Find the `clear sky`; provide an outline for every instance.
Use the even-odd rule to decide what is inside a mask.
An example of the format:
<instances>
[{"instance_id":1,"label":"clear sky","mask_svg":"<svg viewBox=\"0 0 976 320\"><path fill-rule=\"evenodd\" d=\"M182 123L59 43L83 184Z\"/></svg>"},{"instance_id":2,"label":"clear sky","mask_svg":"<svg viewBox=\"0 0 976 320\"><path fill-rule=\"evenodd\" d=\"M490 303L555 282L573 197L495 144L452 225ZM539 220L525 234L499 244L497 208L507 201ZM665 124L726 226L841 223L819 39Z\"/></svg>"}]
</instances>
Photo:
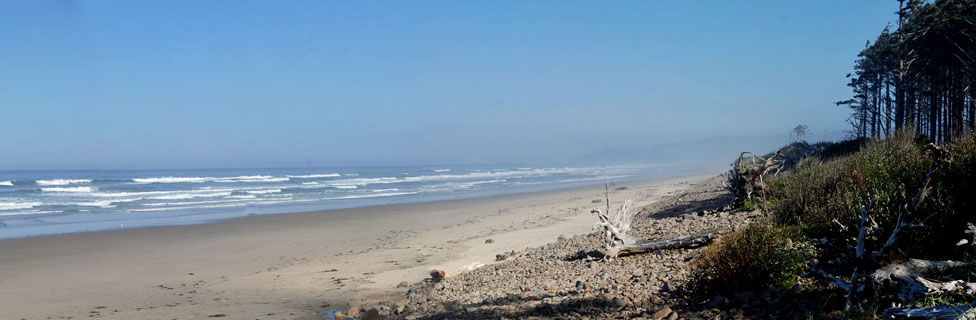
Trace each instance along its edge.
<instances>
[{"instance_id":1,"label":"clear sky","mask_svg":"<svg viewBox=\"0 0 976 320\"><path fill-rule=\"evenodd\" d=\"M847 111L832 104L850 96L845 77L861 48L896 17L897 1L253 1L53 1L13 0L0 2L0 169L241 167L372 164L553 161L606 148L631 147L714 136L785 133L796 124L808 124L813 132L845 130Z\"/></svg>"}]
</instances>

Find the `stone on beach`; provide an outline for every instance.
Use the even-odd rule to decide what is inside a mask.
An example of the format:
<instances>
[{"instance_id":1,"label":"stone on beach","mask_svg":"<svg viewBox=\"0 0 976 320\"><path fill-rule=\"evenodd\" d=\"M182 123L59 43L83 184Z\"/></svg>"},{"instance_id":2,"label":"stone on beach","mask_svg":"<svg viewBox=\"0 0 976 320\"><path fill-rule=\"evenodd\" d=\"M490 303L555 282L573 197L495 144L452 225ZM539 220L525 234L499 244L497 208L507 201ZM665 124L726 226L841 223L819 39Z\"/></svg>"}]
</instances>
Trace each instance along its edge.
<instances>
[{"instance_id":1,"label":"stone on beach","mask_svg":"<svg viewBox=\"0 0 976 320\"><path fill-rule=\"evenodd\" d=\"M434 269L430 271L430 274L431 278L434 282L438 282L445 278L446 273L442 270Z\"/></svg>"}]
</instances>

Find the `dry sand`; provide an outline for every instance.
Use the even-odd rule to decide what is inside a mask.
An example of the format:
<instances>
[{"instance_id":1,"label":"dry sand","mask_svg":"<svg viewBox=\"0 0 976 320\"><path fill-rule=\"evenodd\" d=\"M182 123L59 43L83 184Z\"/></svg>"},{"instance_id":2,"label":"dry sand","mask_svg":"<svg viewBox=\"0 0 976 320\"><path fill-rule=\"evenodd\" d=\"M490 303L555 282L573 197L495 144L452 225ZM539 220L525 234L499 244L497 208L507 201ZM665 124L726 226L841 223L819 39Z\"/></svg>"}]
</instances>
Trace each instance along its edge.
<instances>
[{"instance_id":1,"label":"dry sand","mask_svg":"<svg viewBox=\"0 0 976 320\"><path fill-rule=\"evenodd\" d=\"M557 191L431 203L409 204L250 217L202 225L164 227L3 240L0 245L0 319L60 319L69 318L148 319L194 319L223 316L234 319L321 319L321 312L379 300L398 290L397 283L423 281L430 269L443 269L450 273L464 266L493 263L495 254L538 246L555 241L559 235L589 233L595 220L588 210L605 204L592 202L602 198L603 185ZM639 208L710 176L697 176L666 180L619 183L616 187L628 187L612 193L612 200L633 199Z\"/></svg>"}]
</instances>

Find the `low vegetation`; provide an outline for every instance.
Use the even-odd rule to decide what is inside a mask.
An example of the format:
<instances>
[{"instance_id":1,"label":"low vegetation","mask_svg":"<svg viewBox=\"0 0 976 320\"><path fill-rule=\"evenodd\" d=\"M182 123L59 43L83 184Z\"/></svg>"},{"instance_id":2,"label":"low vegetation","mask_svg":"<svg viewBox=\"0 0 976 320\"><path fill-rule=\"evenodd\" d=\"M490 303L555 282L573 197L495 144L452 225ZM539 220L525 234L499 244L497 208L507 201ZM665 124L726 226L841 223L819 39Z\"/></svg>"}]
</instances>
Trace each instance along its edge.
<instances>
[{"instance_id":1,"label":"low vegetation","mask_svg":"<svg viewBox=\"0 0 976 320\"><path fill-rule=\"evenodd\" d=\"M788 289L797 283L796 275L805 271L809 266L809 262L813 252L812 247L806 243L798 228L777 226L767 223L756 223L725 237L720 241L702 251L692 264L693 271L688 287L702 298L717 294L726 295L736 292L758 292L770 286Z\"/></svg>"},{"instance_id":2,"label":"low vegetation","mask_svg":"<svg viewBox=\"0 0 976 320\"><path fill-rule=\"evenodd\" d=\"M922 225L898 231L904 233L895 243L891 255L882 264L905 258L939 260L972 261L976 253L976 198L976 141L971 137L958 139L943 148L936 147L923 138L901 135L885 140L852 140L838 143L810 145L799 141L781 149L780 175L768 174L765 198L753 197L741 202L751 210L767 208L769 218L728 236L698 255L692 263L692 275L686 287L692 296L700 298L761 290L767 287L790 287L817 265L835 275L850 275L855 265L855 249L861 223L862 205L870 210L865 221L868 237L861 243L867 252L882 249L888 237L896 228L899 212L908 210L928 180L925 196L912 214ZM862 292L865 306L889 306L896 301L916 306L932 305L934 301L947 303L972 295L958 292L915 296L909 301L879 295ZM845 295L826 281L803 280L805 292L823 290L825 295ZM825 307L826 312L843 308L843 304L835 302ZM850 283L850 278L841 276L833 279ZM874 206L868 204L875 198ZM884 310L880 308L868 314Z\"/></svg>"}]
</instances>

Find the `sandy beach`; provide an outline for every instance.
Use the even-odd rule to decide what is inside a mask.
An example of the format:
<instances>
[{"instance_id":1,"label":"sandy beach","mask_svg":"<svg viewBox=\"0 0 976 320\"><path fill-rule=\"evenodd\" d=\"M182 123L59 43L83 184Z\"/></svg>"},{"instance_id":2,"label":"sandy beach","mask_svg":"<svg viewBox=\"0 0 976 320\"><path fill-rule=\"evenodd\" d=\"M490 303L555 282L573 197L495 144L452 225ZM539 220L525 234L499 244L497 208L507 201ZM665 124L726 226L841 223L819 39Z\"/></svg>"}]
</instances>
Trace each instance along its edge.
<instances>
[{"instance_id":1,"label":"sandy beach","mask_svg":"<svg viewBox=\"0 0 976 320\"><path fill-rule=\"evenodd\" d=\"M425 279L430 268L456 273L468 266L494 263L495 254L553 243L558 237L591 232L594 219L589 212L603 196L602 184L572 189L476 199L248 217L209 224L138 229L0 240L0 307L4 319L55 319L78 318L136 319L190 319L226 317L236 319L320 319L324 310L343 310L390 296L402 281L412 285ZM633 199L639 208L709 177L694 176L676 179L618 183L611 200Z\"/></svg>"}]
</instances>

